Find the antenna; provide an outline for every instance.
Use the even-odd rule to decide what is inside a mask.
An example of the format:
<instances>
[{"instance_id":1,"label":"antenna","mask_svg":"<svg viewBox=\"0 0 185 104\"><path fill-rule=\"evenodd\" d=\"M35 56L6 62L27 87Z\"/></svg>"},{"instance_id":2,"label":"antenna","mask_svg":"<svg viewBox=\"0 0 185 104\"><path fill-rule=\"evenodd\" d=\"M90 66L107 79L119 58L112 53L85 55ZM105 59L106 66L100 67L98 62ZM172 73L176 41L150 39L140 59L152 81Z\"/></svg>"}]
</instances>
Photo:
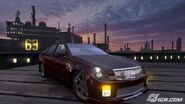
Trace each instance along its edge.
<instances>
[{"instance_id":1,"label":"antenna","mask_svg":"<svg viewBox=\"0 0 185 104\"><path fill-rule=\"evenodd\" d=\"M32 14L31 12L32 20L32 24L34 27L36 23L35 14L35 6L32 6Z\"/></svg>"},{"instance_id":2,"label":"antenna","mask_svg":"<svg viewBox=\"0 0 185 104\"><path fill-rule=\"evenodd\" d=\"M15 16L18 17L19 17L21 12L18 10L17 11Z\"/></svg>"}]
</instances>

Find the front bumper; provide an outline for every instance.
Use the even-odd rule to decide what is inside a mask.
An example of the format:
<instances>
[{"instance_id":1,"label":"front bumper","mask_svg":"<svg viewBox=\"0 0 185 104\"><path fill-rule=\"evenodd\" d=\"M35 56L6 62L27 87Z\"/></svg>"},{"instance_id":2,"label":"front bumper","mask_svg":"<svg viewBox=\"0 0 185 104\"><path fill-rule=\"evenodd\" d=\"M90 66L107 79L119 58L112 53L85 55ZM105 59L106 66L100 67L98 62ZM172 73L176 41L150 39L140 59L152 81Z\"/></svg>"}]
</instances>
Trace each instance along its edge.
<instances>
[{"instance_id":1,"label":"front bumper","mask_svg":"<svg viewBox=\"0 0 185 104\"><path fill-rule=\"evenodd\" d=\"M118 81L102 82L96 80L92 78L91 78L86 82L88 82L89 96L89 101L92 102L109 102L109 103L113 102L117 102L130 99L138 96L142 94L146 91L147 91L147 86L146 84L148 75L145 75L141 77L133 80ZM102 97L102 91L101 87L104 85L111 85L111 96L109 97Z\"/></svg>"}]
</instances>

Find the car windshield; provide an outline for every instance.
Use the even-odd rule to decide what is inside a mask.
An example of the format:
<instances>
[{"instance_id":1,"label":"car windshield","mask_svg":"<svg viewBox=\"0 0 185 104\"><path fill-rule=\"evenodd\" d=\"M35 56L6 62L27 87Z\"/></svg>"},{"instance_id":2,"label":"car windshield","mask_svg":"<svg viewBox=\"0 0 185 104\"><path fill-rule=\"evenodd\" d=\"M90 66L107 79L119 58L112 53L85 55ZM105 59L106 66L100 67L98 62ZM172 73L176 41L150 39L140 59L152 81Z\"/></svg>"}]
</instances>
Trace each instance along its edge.
<instances>
[{"instance_id":1,"label":"car windshield","mask_svg":"<svg viewBox=\"0 0 185 104\"><path fill-rule=\"evenodd\" d=\"M72 55L106 55L107 53L102 50L98 48L93 45L87 44L67 44L70 51Z\"/></svg>"}]
</instances>

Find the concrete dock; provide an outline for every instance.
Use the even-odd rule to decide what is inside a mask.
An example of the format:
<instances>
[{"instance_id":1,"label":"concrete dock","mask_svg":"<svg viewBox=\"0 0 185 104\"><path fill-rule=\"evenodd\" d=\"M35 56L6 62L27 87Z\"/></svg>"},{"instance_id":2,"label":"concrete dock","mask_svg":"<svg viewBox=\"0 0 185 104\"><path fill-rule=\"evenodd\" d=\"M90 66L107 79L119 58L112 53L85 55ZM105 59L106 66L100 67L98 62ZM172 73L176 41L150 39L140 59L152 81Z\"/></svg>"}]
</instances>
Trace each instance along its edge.
<instances>
[{"instance_id":1,"label":"concrete dock","mask_svg":"<svg viewBox=\"0 0 185 104\"><path fill-rule=\"evenodd\" d=\"M78 100L73 93L71 89L68 88L49 78L43 78L41 77L39 72L38 71L38 65L34 65L30 66L22 67L8 69L0 70L0 104L84 104ZM146 100L150 94L159 94L158 98L159 97L166 98L183 98L182 102L172 102L169 104L184 104L185 102L185 64L183 63L142 63L142 64L146 70L149 75L149 79L148 84L149 91L138 97L127 101L121 102L119 103L124 104L155 104L159 103L162 104L161 102L152 102L146 101ZM164 102L162 103L165 104Z\"/></svg>"}]
</instances>

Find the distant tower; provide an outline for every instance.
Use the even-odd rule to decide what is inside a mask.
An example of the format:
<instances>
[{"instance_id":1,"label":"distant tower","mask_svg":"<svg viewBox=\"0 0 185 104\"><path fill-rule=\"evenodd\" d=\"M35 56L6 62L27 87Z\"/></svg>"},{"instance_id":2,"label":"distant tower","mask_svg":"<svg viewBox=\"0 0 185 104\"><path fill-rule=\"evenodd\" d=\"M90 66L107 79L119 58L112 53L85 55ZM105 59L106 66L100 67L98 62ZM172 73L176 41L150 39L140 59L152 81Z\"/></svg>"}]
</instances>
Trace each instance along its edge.
<instances>
[{"instance_id":1,"label":"distant tower","mask_svg":"<svg viewBox=\"0 0 185 104\"><path fill-rule=\"evenodd\" d=\"M153 51L153 40L151 40L151 51Z\"/></svg>"},{"instance_id":2,"label":"distant tower","mask_svg":"<svg viewBox=\"0 0 185 104\"><path fill-rule=\"evenodd\" d=\"M182 47L182 39L179 37L178 36L176 43L176 49L177 51L181 51Z\"/></svg>"},{"instance_id":3,"label":"distant tower","mask_svg":"<svg viewBox=\"0 0 185 104\"><path fill-rule=\"evenodd\" d=\"M88 37L88 44L90 44L90 37Z\"/></svg>"},{"instance_id":4,"label":"distant tower","mask_svg":"<svg viewBox=\"0 0 185 104\"><path fill-rule=\"evenodd\" d=\"M172 40L172 52L174 49L174 42Z\"/></svg>"},{"instance_id":5,"label":"distant tower","mask_svg":"<svg viewBox=\"0 0 185 104\"><path fill-rule=\"evenodd\" d=\"M75 32L74 27L73 25L72 27L72 33L74 33Z\"/></svg>"},{"instance_id":6,"label":"distant tower","mask_svg":"<svg viewBox=\"0 0 185 104\"><path fill-rule=\"evenodd\" d=\"M67 32L71 32L71 26L70 21L67 27Z\"/></svg>"},{"instance_id":7,"label":"distant tower","mask_svg":"<svg viewBox=\"0 0 185 104\"><path fill-rule=\"evenodd\" d=\"M144 50L146 51L149 51L150 49L150 44L147 40L144 46Z\"/></svg>"},{"instance_id":8,"label":"distant tower","mask_svg":"<svg viewBox=\"0 0 185 104\"><path fill-rule=\"evenodd\" d=\"M105 24L105 31L104 29L105 33L104 39L106 40L104 40L106 45L107 43L107 24Z\"/></svg>"},{"instance_id":9,"label":"distant tower","mask_svg":"<svg viewBox=\"0 0 185 104\"><path fill-rule=\"evenodd\" d=\"M20 22L20 12L21 11L17 10L16 15L15 22Z\"/></svg>"},{"instance_id":10,"label":"distant tower","mask_svg":"<svg viewBox=\"0 0 185 104\"><path fill-rule=\"evenodd\" d=\"M93 33L93 44L96 45L96 33Z\"/></svg>"},{"instance_id":11,"label":"distant tower","mask_svg":"<svg viewBox=\"0 0 185 104\"><path fill-rule=\"evenodd\" d=\"M107 50L109 50L109 36L107 36Z\"/></svg>"},{"instance_id":12,"label":"distant tower","mask_svg":"<svg viewBox=\"0 0 185 104\"><path fill-rule=\"evenodd\" d=\"M60 22L58 20L58 27L59 33L61 31L60 26Z\"/></svg>"},{"instance_id":13,"label":"distant tower","mask_svg":"<svg viewBox=\"0 0 185 104\"><path fill-rule=\"evenodd\" d=\"M162 46L162 51L164 51L164 46Z\"/></svg>"},{"instance_id":14,"label":"distant tower","mask_svg":"<svg viewBox=\"0 0 185 104\"><path fill-rule=\"evenodd\" d=\"M32 20L32 26L35 26L36 25L35 12L35 6L32 6L32 14L31 12Z\"/></svg>"}]
</instances>

